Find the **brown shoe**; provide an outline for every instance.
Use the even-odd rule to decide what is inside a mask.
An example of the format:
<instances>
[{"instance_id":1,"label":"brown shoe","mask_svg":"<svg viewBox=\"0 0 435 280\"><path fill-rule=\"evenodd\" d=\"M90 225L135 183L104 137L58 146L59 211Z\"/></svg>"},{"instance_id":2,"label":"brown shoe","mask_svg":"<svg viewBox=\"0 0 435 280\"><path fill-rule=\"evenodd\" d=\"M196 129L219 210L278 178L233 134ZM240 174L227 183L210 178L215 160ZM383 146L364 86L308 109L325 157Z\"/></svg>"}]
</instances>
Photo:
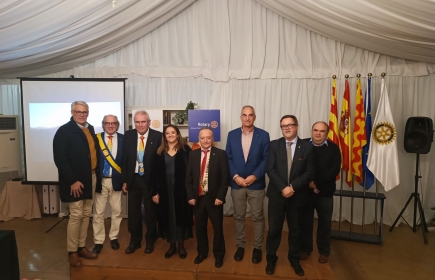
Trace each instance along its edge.
<instances>
[{"instance_id":1,"label":"brown shoe","mask_svg":"<svg viewBox=\"0 0 435 280\"><path fill-rule=\"evenodd\" d=\"M69 254L68 259L69 262L72 267L81 267L82 263L77 252L73 252L75 253Z\"/></svg>"},{"instance_id":2,"label":"brown shoe","mask_svg":"<svg viewBox=\"0 0 435 280\"><path fill-rule=\"evenodd\" d=\"M83 249L78 251L78 256L86 259L96 259L98 258L98 254L94 253L93 253L90 251L85 247Z\"/></svg>"},{"instance_id":3,"label":"brown shoe","mask_svg":"<svg viewBox=\"0 0 435 280\"><path fill-rule=\"evenodd\" d=\"M318 262L323 264L328 262L328 260L329 256L324 255L320 255L318 261Z\"/></svg>"}]
</instances>

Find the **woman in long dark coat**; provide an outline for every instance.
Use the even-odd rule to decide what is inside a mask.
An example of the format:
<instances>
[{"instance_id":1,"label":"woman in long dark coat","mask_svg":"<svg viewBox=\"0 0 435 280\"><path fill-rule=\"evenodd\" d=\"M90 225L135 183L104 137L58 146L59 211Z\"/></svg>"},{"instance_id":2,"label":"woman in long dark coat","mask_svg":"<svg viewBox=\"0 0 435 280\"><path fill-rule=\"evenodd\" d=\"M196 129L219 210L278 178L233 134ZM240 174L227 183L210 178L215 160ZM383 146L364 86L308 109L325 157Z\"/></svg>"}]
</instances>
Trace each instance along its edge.
<instances>
[{"instance_id":1,"label":"woman in long dark coat","mask_svg":"<svg viewBox=\"0 0 435 280\"><path fill-rule=\"evenodd\" d=\"M165 258L170 258L177 250L176 244L178 241L178 250L179 256L183 259L187 257L187 253L184 247L184 241L193 237L192 224L193 226L193 210L187 201L185 189L185 178L188 155L191 150L189 146L184 143L184 139L181 137L179 129L174 125L171 124L164 128L162 143L157 152L153 165L153 193L154 191L153 201L159 205L158 217L159 231L159 236L167 240L170 244L170 248L165 254Z\"/></svg>"}]
</instances>

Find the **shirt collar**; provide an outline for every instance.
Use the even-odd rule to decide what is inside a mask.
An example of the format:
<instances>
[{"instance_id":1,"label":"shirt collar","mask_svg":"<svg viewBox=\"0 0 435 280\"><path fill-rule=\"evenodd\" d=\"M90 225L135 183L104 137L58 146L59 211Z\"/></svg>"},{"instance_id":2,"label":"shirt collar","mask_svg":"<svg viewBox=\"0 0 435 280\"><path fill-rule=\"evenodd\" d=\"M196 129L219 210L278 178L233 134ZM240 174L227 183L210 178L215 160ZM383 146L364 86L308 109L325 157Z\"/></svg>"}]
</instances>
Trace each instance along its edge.
<instances>
[{"instance_id":1,"label":"shirt collar","mask_svg":"<svg viewBox=\"0 0 435 280\"><path fill-rule=\"evenodd\" d=\"M116 132L112 135L110 136L114 137L111 139L117 138L117 133ZM109 136L109 134L107 133L105 133L105 138L108 138Z\"/></svg>"},{"instance_id":2,"label":"shirt collar","mask_svg":"<svg viewBox=\"0 0 435 280\"><path fill-rule=\"evenodd\" d=\"M87 122L84 126L78 123L76 123L81 129L85 129L88 128L89 124Z\"/></svg>"},{"instance_id":3,"label":"shirt collar","mask_svg":"<svg viewBox=\"0 0 435 280\"><path fill-rule=\"evenodd\" d=\"M289 142L290 142L294 144L295 146L297 144L298 138L299 137L295 137L292 141L285 140L287 144Z\"/></svg>"},{"instance_id":4,"label":"shirt collar","mask_svg":"<svg viewBox=\"0 0 435 280\"><path fill-rule=\"evenodd\" d=\"M143 135L145 140L146 138L147 140L149 133L149 128L146 133ZM137 135L138 135L137 138L140 139L140 135L141 136L138 132Z\"/></svg>"},{"instance_id":5,"label":"shirt collar","mask_svg":"<svg viewBox=\"0 0 435 280\"><path fill-rule=\"evenodd\" d=\"M243 127L241 127L242 134L246 134L245 135L253 132L255 127L254 125L252 128L253 129L247 130L243 130Z\"/></svg>"},{"instance_id":6,"label":"shirt collar","mask_svg":"<svg viewBox=\"0 0 435 280\"><path fill-rule=\"evenodd\" d=\"M328 146L328 143L326 139L325 140L324 142L319 145L315 144L312 139L311 137L310 142L311 144L312 142L313 146L315 146L319 147L324 145Z\"/></svg>"}]
</instances>

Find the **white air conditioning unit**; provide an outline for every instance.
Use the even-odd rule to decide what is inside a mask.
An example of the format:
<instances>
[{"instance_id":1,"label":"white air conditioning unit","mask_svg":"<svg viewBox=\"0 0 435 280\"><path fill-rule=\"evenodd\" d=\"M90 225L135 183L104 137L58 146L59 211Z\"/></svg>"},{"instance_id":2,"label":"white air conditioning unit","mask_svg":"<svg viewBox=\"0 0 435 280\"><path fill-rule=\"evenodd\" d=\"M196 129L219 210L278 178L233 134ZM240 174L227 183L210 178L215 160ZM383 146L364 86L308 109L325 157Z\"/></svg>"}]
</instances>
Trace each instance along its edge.
<instances>
[{"instance_id":1,"label":"white air conditioning unit","mask_svg":"<svg viewBox=\"0 0 435 280\"><path fill-rule=\"evenodd\" d=\"M6 182L7 181L14 178L19 177L20 163L19 143L18 116L4 115L0 115L0 182L0 191L2 190Z\"/></svg>"}]
</instances>

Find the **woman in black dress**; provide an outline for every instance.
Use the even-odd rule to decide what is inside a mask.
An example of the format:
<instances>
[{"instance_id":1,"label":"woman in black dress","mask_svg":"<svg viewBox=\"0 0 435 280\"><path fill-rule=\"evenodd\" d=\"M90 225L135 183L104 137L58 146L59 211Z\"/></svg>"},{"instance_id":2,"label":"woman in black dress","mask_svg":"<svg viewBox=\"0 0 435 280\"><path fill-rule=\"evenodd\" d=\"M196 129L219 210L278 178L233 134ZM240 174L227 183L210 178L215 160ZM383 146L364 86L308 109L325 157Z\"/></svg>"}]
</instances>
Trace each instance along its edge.
<instances>
[{"instance_id":1,"label":"woman in black dress","mask_svg":"<svg viewBox=\"0 0 435 280\"><path fill-rule=\"evenodd\" d=\"M154 191L153 201L159 205L158 218L159 236L167 240L170 244L170 248L165 254L165 258L170 258L177 250L176 242L178 242L178 250L179 256L183 259L187 257L187 253L184 247L184 240L193 237L192 225L193 225L193 208L188 204L185 191L185 178L188 155L191 150L189 146L185 144L184 139L181 137L179 129L174 125L171 124L164 128L162 143L158 150L153 164L154 174L152 175L153 181L153 193Z\"/></svg>"}]
</instances>

